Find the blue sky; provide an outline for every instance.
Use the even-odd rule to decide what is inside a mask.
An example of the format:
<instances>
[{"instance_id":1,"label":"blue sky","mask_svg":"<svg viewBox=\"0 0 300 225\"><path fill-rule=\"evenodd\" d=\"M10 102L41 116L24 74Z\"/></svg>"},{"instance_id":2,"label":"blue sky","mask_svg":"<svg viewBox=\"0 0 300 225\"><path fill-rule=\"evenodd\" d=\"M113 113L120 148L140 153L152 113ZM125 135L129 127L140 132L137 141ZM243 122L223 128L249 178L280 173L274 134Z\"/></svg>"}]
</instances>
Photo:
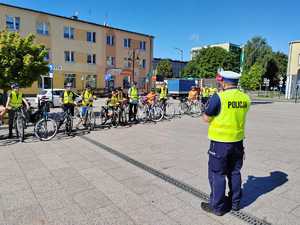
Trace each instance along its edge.
<instances>
[{"instance_id":1,"label":"blue sky","mask_svg":"<svg viewBox=\"0 0 300 225\"><path fill-rule=\"evenodd\" d=\"M184 59L188 61L191 47L213 43L226 42L230 42L238 44L242 44L255 35L260 35L266 38L275 51L279 51L288 52L288 42L296 39L300 39L300 0L294 0L277 1L265 0L187 0L183 1L179 0L132 0L128 1L124 0L38 0L1 0L1 2L53 13L65 16L71 16L78 10L80 19L103 24L107 14L109 25L116 27L138 32L155 35L155 42L154 57L166 57L174 59L180 59L180 55L174 48L176 47L184 50Z\"/></svg>"}]
</instances>

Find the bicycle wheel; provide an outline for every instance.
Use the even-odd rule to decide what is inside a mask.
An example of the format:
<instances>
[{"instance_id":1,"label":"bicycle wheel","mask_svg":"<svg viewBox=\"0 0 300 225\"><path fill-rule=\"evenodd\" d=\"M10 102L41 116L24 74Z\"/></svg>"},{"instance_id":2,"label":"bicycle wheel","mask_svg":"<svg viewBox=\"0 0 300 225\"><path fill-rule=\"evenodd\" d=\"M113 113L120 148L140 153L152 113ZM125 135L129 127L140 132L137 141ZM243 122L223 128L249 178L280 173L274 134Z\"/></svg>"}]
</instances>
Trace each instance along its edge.
<instances>
[{"instance_id":1,"label":"bicycle wheel","mask_svg":"<svg viewBox=\"0 0 300 225\"><path fill-rule=\"evenodd\" d=\"M66 132L69 137L72 133L73 125L73 121L71 117L69 116L67 116L66 123Z\"/></svg>"},{"instance_id":2,"label":"bicycle wheel","mask_svg":"<svg viewBox=\"0 0 300 225\"><path fill-rule=\"evenodd\" d=\"M191 115L196 116L202 115L201 114L201 107L199 103L197 102L198 103L193 103L191 106L191 111L190 109Z\"/></svg>"},{"instance_id":3,"label":"bicycle wheel","mask_svg":"<svg viewBox=\"0 0 300 225\"><path fill-rule=\"evenodd\" d=\"M25 126L25 120L22 116L18 116L17 118L16 125L16 129L18 138L20 142L23 142L24 140L24 136L25 136L24 132Z\"/></svg>"},{"instance_id":4,"label":"bicycle wheel","mask_svg":"<svg viewBox=\"0 0 300 225\"><path fill-rule=\"evenodd\" d=\"M183 114L187 114L189 111L189 107L186 102L181 102L179 105L179 109L181 116Z\"/></svg>"},{"instance_id":5,"label":"bicycle wheel","mask_svg":"<svg viewBox=\"0 0 300 225\"><path fill-rule=\"evenodd\" d=\"M90 110L88 119L89 121L89 130L94 130L96 126L96 116L94 112L92 110L91 112Z\"/></svg>"},{"instance_id":6,"label":"bicycle wheel","mask_svg":"<svg viewBox=\"0 0 300 225\"><path fill-rule=\"evenodd\" d=\"M138 106L138 114L137 112L138 119L142 122L146 122L148 119L148 114L147 112L148 110L146 105L142 105Z\"/></svg>"},{"instance_id":7,"label":"bicycle wheel","mask_svg":"<svg viewBox=\"0 0 300 225\"><path fill-rule=\"evenodd\" d=\"M150 117L153 122L158 122L162 120L164 116L164 112L163 111L160 107L156 106L153 106L150 111Z\"/></svg>"},{"instance_id":8,"label":"bicycle wheel","mask_svg":"<svg viewBox=\"0 0 300 225\"><path fill-rule=\"evenodd\" d=\"M114 110L111 118L111 124L115 127L117 127L119 124L119 115L117 110Z\"/></svg>"},{"instance_id":9,"label":"bicycle wheel","mask_svg":"<svg viewBox=\"0 0 300 225\"><path fill-rule=\"evenodd\" d=\"M107 113L106 109L101 109L99 117L100 123L100 125L105 125L107 123L108 119Z\"/></svg>"},{"instance_id":10,"label":"bicycle wheel","mask_svg":"<svg viewBox=\"0 0 300 225\"><path fill-rule=\"evenodd\" d=\"M164 114L165 118L170 119L172 119L175 115L175 108L174 104L168 103L166 105Z\"/></svg>"},{"instance_id":11,"label":"bicycle wheel","mask_svg":"<svg viewBox=\"0 0 300 225\"><path fill-rule=\"evenodd\" d=\"M38 138L42 141L48 141L55 137L57 133L58 129L57 124L53 119L47 119L43 118L37 122L34 128L34 132L36 137Z\"/></svg>"}]
</instances>

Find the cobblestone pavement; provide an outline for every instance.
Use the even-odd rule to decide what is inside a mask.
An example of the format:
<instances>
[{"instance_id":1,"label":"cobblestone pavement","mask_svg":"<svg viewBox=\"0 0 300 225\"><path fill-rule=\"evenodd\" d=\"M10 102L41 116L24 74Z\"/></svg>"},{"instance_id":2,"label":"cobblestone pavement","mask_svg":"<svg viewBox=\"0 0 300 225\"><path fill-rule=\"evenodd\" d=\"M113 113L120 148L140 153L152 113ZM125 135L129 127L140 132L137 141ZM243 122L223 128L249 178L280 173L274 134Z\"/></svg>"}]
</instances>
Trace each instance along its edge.
<instances>
[{"instance_id":1,"label":"cobblestone pavement","mask_svg":"<svg viewBox=\"0 0 300 225\"><path fill-rule=\"evenodd\" d=\"M90 224L95 225L124 225L128 224L145 225L184 225L245 224L240 220L228 214L222 217L217 217L207 214L200 209L201 200L186 192L138 168L84 139L82 135L127 155L134 159L203 191L209 193L207 177L207 158L208 141L206 135L207 126L198 118L183 117L155 124L141 124L129 128L99 129L89 134L80 133L75 137L66 137L62 134L50 142L40 142L29 136L25 143L20 144L13 141L0 140L0 224L11 225L19 224L26 225L72 225ZM246 157L242 173L244 186L243 210L276 225L285 224L298 225L300 217L300 162L299 140L300 134L300 104L275 103L264 105L253 105L249 115L246 144Z\"/></svg>"}]
</instances>

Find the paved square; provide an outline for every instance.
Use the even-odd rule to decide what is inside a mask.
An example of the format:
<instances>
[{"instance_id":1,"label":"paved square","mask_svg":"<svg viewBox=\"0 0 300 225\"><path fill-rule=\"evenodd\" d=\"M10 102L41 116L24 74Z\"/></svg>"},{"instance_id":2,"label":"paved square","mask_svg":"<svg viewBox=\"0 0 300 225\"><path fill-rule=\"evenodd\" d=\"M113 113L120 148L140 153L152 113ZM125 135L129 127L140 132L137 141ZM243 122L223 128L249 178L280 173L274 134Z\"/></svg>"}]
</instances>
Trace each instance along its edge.
<instances>
[{"instance_id":1,"label":"paved square","mask_svg":"<svg viewBox=\"0 0 300 225\"><path fill-rule=\"evenodd\" d=\"M230 214L220 217L205 214L199 207L202 200L130 164L107 151L107 146L151 167L188 184L204 192L209 193L207 177L207 156L208 142L206 133L208 127L198 118L183 117L155 124L141 124L130 128L100 129L84 136L106 146L102 148L79 136L74 138L60 137L50 142L40 142L30 137L22 144L0 140L0 224L11 225L52 224L112 224L116 225L135 224L171 225L220 224L246 224ZM282 103L252 106L248 119L245 145L246 156L243 169L243 210L275 225L288 224L294 225L299 224L300 216L300 146L300 104Z\"/></svg>"}]
</instances>

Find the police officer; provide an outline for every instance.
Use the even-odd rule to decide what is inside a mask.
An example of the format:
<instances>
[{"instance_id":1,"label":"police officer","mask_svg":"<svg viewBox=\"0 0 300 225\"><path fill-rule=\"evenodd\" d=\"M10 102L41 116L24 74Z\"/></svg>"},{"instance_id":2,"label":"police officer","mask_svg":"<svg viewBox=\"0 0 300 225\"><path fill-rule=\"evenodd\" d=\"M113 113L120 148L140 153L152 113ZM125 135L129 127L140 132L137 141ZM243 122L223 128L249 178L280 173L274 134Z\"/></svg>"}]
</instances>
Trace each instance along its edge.
<instances>
[{"instance_id":1,"label":"police officer","mask_svg":"<svg viewBox=\"0 0 300 225\"><path fill-rule=\"evenodd\" d=\"M243 162L244 149L243 144L246 115L249 109L250 104L250 100L249 96L242 92L237 87L240 74L229 71L223 71L219 74L223 77L221 82L224 90L212 96L203 118L205 122L209 122L208 137L211 141L209 151L208 174L211 191L209 203L203 202L201 204L202 209L207 212L212 213L216 215L221 216L230 210L239 210L241 197L241 176L240 172ZM228 197L225 196L226 182L226 176L228 181L229 191Z\"/></svg>"},{"instance_id":2,"label":"police officer","mask_svg":"<svg viewBox=\"0 0 300 225\"><path fill-rule=\"evenodd\" d=\"M25 98L23 98L23 94L19 91L19 84L17 83L11 85L12 90L9 96L8 97L6 105L6 109L10 110L9 111L9 137L7 138L12 138L12 134L14 119L16 111L22 107L24 102L24 105L25 103L27 109L29 109L29 105Z\"/></svg>"},{"instance_id":3,"label":"police officer","mask_svg":"<svg viewBox=\"0 0 300 225\"><path fill-rule=\"evenodd\" d=\"M139 97L138 93L137 82L133 82L129 90L128 89L129 105L129 121L132 121L132 118L134 122L138 122L137 121L136 115L137 117L138 103Z\"/></svg>"}]
</instances>

